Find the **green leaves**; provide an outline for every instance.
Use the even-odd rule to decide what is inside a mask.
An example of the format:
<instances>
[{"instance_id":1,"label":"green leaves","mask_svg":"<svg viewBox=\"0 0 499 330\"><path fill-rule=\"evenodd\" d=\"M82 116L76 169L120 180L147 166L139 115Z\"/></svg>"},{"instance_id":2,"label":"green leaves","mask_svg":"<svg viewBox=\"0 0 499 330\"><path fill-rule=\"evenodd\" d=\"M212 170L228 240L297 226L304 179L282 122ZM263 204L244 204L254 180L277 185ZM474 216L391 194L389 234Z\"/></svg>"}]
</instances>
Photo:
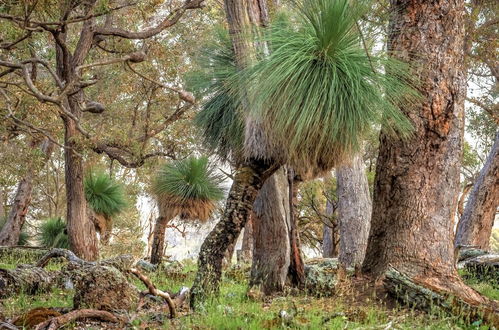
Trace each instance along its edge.
<instances>
[{"instance_id":1,"label":"green leaves","mask_svg":"<svg viewBox=\"0 0 499 330\"><path fill-rule=\"evenodd\" d=\"M173 161L163 166L157 176L153 186L153 190L156 195L169 199L173 203L181 204L192 200L211 201L216 201L221 200L224 196L224 192L221 186L223 180L222 176L216 173L215 167L208 163L208 157L190 157L185 159Z\"/></svg>"},{"instance_id":2,"label":"green leaves","mask_svg":"<svg viewBox=\"0 0 499 330\"><path fill-rule=\"evenodd\" d=\"M205 62L210 64L210 70L204 72L206 81L214 82L207 101L197 119L198 125L205 129L204 134L209 146L224 157L232 150L245 150L263 159L275 157L252 139L244 138L245 117L251 116L262 124L271 144L276 150L275 155L285 155L285 162L300 170L309 168L330 169L359 148L367 132L377 125L382 125L384 130L400 137L410 135L411 124L398 107L416 103L418 97L417 92L411 87L413 83L407 65L390 58L368 55L362 45L361 33L357 24L368 7L365 1L353 2L346 0L310 0L297 3L294 14L278 16L271 26L261 33L263 37L254 42L259 45L266 43L270 52L259 52L260 59L252 66L242 71L236 71L231 45L224 42L212 45L209 49L218 46L217 51L210 50L206 53L214 55ZM219 54L226 54L221 62ZM224 69L230 63L231 70Z\"/></svg>"},{"instance_id":3,"label":"green leaves","mask_svg":"<svg viewBox=\"0 0 499 330\"><path fill-rule=\"evenodd\" d=\"M360 147L364 135L375 123L382 123L391 131L406 134L412 129L410 123L397 106L415 99L415 93L404 81L410 79L404 65L393 60L370 56L363 50L360 32L355 23L365 11L365 5L352 4L347 0L311 0L299 5L299 15L293 23L281 21L274 25L267 34L266 41L271 45L272 53L247 71L244 78L248 86L251 112L260 117L275 144L283 147L289 162L296 167L324 165L333 166L343 157L352 153Z\"/></svg>"},{"instance_id":4,"label":"green leaves","mask_svg":"<svg viewBox=\"0 0 499 330\"><path fill-rule=\"evenodd\" d=\"M86 177L84 182L85 196L88 203L94 212L110 217L123 211L127 206L125 197L122 185L113 181L109 176L101 172L99 173L91 173Z\"/></svg>"},{"instance_id":5,"label":"green leaves","mask_svg":"<svg viewBox=\"0 0 499 330\"><path fill-rule=\"evenodd\" d=\"M42 246L50 248L69 248L69 239L66 230L66 225L65 221L61 218L49 218L43 222L40 228L39 239Z\"/></svg>"}]
</instances>

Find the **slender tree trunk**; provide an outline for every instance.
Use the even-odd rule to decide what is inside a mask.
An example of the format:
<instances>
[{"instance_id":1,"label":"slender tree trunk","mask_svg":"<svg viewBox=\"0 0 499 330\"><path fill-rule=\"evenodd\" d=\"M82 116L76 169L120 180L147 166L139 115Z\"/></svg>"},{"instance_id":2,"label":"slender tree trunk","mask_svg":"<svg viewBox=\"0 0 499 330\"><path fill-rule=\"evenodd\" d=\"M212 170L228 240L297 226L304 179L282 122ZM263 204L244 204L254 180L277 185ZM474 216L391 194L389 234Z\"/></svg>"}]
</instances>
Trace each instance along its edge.
<instances>
[{"instance_id":1,"label":"slender tree trunk","mask_svg":"<svg viewBox=\"0 0 499 330\"><path fill-rule=\"evenodd\" d=\"M237 263L250 263L252 259L253 255L254 240L253 227L253 221L254 215L250 213L250 217L247 222L244 228L242 244L241 249L237 251Z\"/></svg>"},{"instance_id":2,"label":"slender tree trunk","mask_svg":"<svg viewBox=\"0 0 499 330\"><path fill-rule=\"evenodd\" d=\"M35 174L34 164L28 164L27 168L27 172L24 177L19 183L15 197L5 224L0 232L0 246L10 246L17 245L25 219L31 200L33 181ZM44 154L44 161L48 160L52 151L53 144L47 140L44 140L41 145L41 149ZM35 147L40 143L37 141L30 142L31 149Z\"/></svg>"},{"instance_id":3,"label":"slender tree trunk","mask_svg":"<svg viewBox=\"0 0 499 330\"><path fill-rule=\"evenodd\" d=\"M470 245L486 250L488 249L493 225L499 204L499 131L498 131L491 151L474 185L470 194L463 214L458 224L456 236L456 246Z\"/></svg>"},{"instance_id":4,"label":"slender tree trunk","mask_svg":"<svg viewBox=\"0 0 499 330\"><path fill-rule=\"evenodd\" d=\"M332 220L333 216L336 211L332 202L328 200L326 203L326 215L325 222L323 225L323 242L322 247L323 251L322 254L324 258L331 258L338 257L339 251L339 238L337 221Z\"/></svg>"},{"instance_id":5,"label":"slender tree trunk","mask_svg":"<svg viewBox=\"0 0 499 330\"><path fill-rule=\"evenodd\" d=\"M393 56L415 64L414 74L420 78L421 104L402 109L411 119L415 129L412 137L405 140L396 139L382 132L376 174L372 220L366 256L363 265L363 270L374 277L384 276L391 267L391 274L403 274L415 282L436 292L449 292L467 302L475 304L487 302L477 292L464 285L457 273L454 262L453 229L453 218L456 210L459 187L459 175L462 144L465 88L466 84L464 62L464 27L465 15L464 0L437 0L433 1L417 0L408 1L392 0L390 31L388 48ZM410 300L411 296L401 294L397 296L403 300ZM389 285L388 289L395 293L397 285ZM385 283L395 283L387 277Z\"/></svg>"},{"instance_id":6,"label":"slender tree trunk","mask_svg":"<svg viewBox=\"0 0 499 330\"><path fill-rule=\"evenodd\" d=\"M288 167L289 203L289 228L290 254L290 264L288 270L288 277L292 286L300 288L304 286L305 282L305 273L304 264L301 251L301 243L299 235L296 210L298 202L297 196L298 196L299 181L295 179L295 174L292 168Z\"/></svg>"},{"instance_id":7,"label":"slender tree trunk","mask_svg":"<svg viewBox=\"0 0 499 330\"><path fill-rule=\"evenodd\" d=\"M359 267L363 262L367 245L367 241L369 233L372 206L368 183L365 171L365 167L361 155L354 156L350 165L339 167L336 172L337 180L338 210L339 234L340 239L339 250L339 260L342 265L346 267Z\"/></svg>"},{"instance_id":8,"label":"slender tree trunk","mask_svg":"<svg viewBox=\"0 0 499 330\"><path fill-rule=\"evenodd\" d=\"M282 291L286 282L290 261L291 254L290 243L290 212L289 189L287 174L283 167L270 178L265 183L259 193L253 207L254 241L253 259L250 282L250 287L258 287L266 295Z\"/></svg>"},{"instance_id":9,"label":"slender tree trunk","mask_svg":"<svg viewBox=\"0 0 499 330\"><path fill-rule=\"evenodd\" d=\"M78 146L77 139L78 133L74 121L69 118L65 118L65 179L67 199L67 227L71 250L78 256L85 260L96 260L98 257L98 245L96 233L94 225L86 213L86 201L84 192L83 177L84 179L83 161L81 155L82 148Z\"/></svg>"},{"instance_id":10,"label":"slender tree trunk","mask_svg":"<svg viewBox=\"0 0 499 330\"><path fill-rule=\"evenodd\" d=\"M150 262L153 264L160 264L164 255L165 241L165 235L168 223L171 219L164 216L159 216L156 221L154 228L153 238L151 250Z\"/></svg>"},{"instance_id":11,"label":"slender tree trunk","mask_svg":"<svg viewBox=\"0 0 499 330\"><path fill-rule=\"evenodd\" d=\"M218 293L221 276L223 260L228 247L237 239L241 231L244 227L249 217L258 193L266 179L265 174L270 175L271 170L266 166L255 162L238 169L235 175L233 183L228 195L224 212L221 219L207 237L203 243L200 250L198 262L198 271L191 292L191 306L195 308L197 304L203 302L207 297Z\"/></svg>"}]
</instances>

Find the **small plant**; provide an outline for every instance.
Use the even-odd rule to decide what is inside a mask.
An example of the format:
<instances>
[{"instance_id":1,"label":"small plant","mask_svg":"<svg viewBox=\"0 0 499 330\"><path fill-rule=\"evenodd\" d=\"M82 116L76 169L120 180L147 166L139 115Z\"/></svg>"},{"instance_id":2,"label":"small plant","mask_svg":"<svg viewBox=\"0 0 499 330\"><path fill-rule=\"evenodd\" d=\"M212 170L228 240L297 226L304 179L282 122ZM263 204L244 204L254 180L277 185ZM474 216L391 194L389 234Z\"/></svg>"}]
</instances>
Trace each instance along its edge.
<instances>
[{"instance_id":1,"label":"small plant","mask_svg":"<svg viewBox=\"0 0 499 330\"><path fill-rule=\"evenodd\" d=\"M40 227L39 240L41 245L45 247L52 248L69 248L69 240L66 229L66 224L64 220L60 218L50 218L44 221Z\"/></svg>"}]
</instances>

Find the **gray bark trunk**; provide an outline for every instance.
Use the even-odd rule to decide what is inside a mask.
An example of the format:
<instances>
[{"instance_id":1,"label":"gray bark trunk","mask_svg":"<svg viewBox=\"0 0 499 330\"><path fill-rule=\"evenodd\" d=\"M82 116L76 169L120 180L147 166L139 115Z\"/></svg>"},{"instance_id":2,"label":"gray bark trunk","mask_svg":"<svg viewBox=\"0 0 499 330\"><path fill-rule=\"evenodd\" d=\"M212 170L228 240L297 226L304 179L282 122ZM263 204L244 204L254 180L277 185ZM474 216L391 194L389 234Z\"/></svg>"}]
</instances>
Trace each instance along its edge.
<instances>
[{"instance_id":1,"label":"gray bark trunk","mask_svg":"<svg viewBox=\"0 0 499 330\"><path fill-rule=\"evenodd\" d=\"M29 164L26 175L24 177L19 183L15 197L5 224L0 232L0 246L10 246L17 245L25 219L31 200L33 181L35 174L35 169L33 168L33 164ZM41 149L45 156L45 161L49 159L51 153L54 145L47 139L41 143ZM31 147L34 147L39 144L39 140L38 142L31 142Z\"/></svg>"},{"instance_id":2,"label":"gray bark trunk","mask_svg":"<svg viewBox=\"0 0 499 330\"><path fill-rule=\"evenodd\" d=\"M286 171L282 168L266 181L259 193L253 207L254 239L253 261L251 272L250 286L255 286L260 287L261 291L266 295L281 291L285 284L291 257L289 233L290 227L290 219L289 186Z\"/></svg>"},{"instance_id":3,"label":"gray bark trunk","mask_svg":"<svg viewBox=\"0 0 499 330\"><path fill-rule=\"evenodd\" d=\"M253 216L250 217L244 228L242 245L240 250L237 251L237 263L250 263L252 259L253 253L254 242L253 225L253 219L252 221Z\"/></svg>"},{"instance_id":4,"label":"gray bark trunk","mask_svg":"<svg viewBox=\"0 0 499 330\"><path fill-rule=\"evenodd\" d=\"M339 234L340 238L339 255L339 262L346 267L357 267L362 264L365 254L369 232L372 206L364 164L361 155L357 154L352 160L350 165L339 167L336 172L337 180L338 208Z\"/></svg>"},{"instance_id":5,"label":"gray bark trunk","mask_svg":"<svg viewBox=\"0 0 499 330\"><path fill-rule=\"evenodd\" d=\"M491 151L476 181L468 198L464 212L458 224L455 243L457 247L462 246L475 246L481 249L488 249L492 229L499 204L499 131L498 131Z\"/></svg>"}]
</instances>

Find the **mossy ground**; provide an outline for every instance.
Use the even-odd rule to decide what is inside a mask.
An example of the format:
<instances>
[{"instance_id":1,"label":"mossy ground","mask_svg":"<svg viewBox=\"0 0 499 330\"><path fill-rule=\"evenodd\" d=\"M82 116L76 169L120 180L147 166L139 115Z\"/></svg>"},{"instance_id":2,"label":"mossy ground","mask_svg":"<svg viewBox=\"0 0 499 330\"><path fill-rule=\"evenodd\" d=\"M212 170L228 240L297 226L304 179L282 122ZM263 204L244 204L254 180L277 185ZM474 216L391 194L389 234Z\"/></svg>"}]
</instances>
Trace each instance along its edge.
<instances>
[{"instance_id":1,"label":"mossy ground","mask_svg":"<svg viewBox=\"0 0 499 330\"><path fill-rule=\"evenodd\" d=\"M237 271L224 277L220 297L207 302L202 310L192 313L184 310L176 320L168 320L166 311L159 309L127 315L131 328L140 329L148 328L153 329L161 328L186 329L282 329L286 328L299 329L437 329L490 329L480 322L470 324L458 317L446 315L436 310L431 313L424 313L400 306L384 307L365 295L360 303L351 303L351 297L336 296L320 298L306 295L293 293L261 301L256 301L247 297L247 284L243 271L240 275ZM23 294L2 300L0 304L0 318L8 319L37 307L61 307L72 308L73 292L54 289L52 292L33 296ZM189 260L173 268L161 269L148 275L158 288L176 293L182 286L191 286L195 273L195 264ZM468 283L482 293L494 299L499 299L499 287L469 278ZM0 264L0 268L14 268L13 260L3 260ZM136 285L141 289L146 289L142 283L134 279ZM58 264L53 262L48 267L57 270Z\"/></svg>"}]
</instances>

